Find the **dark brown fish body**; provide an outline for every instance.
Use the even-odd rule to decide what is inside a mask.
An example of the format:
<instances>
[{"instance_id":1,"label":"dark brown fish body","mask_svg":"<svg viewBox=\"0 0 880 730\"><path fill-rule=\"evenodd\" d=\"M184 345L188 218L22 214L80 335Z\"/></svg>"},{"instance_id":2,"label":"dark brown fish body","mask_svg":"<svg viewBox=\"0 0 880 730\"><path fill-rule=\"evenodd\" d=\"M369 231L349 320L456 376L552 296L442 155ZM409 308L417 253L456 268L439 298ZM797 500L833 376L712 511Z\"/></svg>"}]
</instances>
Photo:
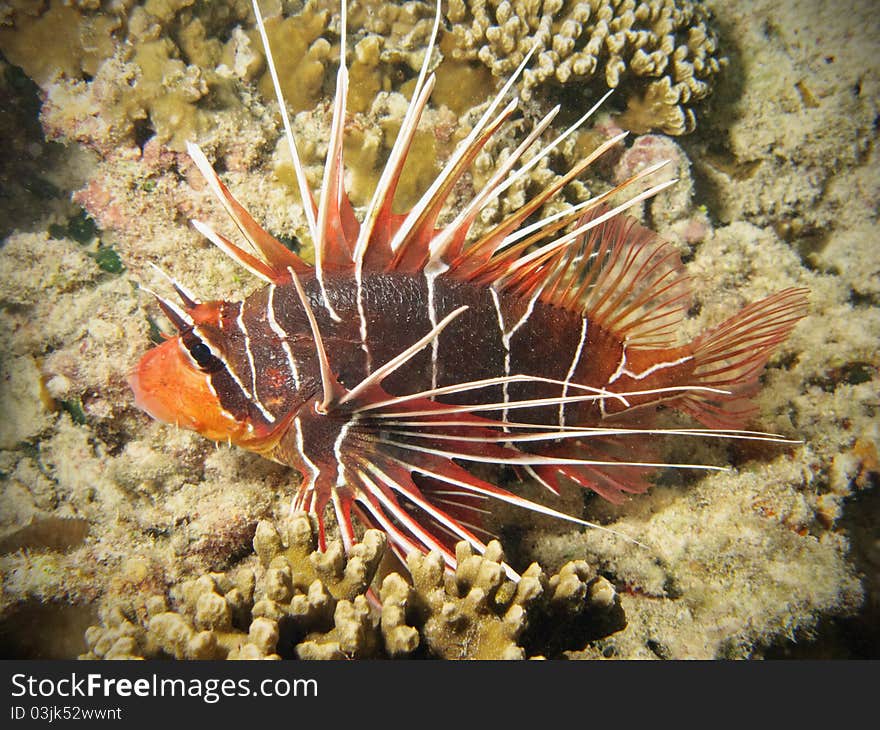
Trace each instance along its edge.
<instances>
[{"instance_id":1,"label":"dark brown fish body","mask_svg":"<svg viewBox=\"0 0 880 730\"><path fill-rule=\"evenodd\" d=\"M390 395L401 396L455 384L514 375L530 375L597 389L626 390L632 379L621 380L616 387L608 382L621 360L623 343L599 323L590 323L588 315L487 287L439 277L430 284L422 274L395 272L366 274L361 282L363 319L358 309L357 282L350 276L327 276L324 289L341 322L335 322L324 305L324 296L316 280L304 283L335 373L341 384L350 389L370 374L371 369L392 359L449 313L464 305L469 308L439 335L436 350L427 347L385 379L383 386ZM266 422L258 402L278 420L320 391L321 378L306 316L293 284L261 288L242 303L224 303L222 322L199 330L207 344L223 354L230 372L220 369L214 376L214 384L224 409ZM438 403L474 404L562 397L574 393L563 385L540 382L490 386L461 393L437 396ZM552 406L517 408L517 421L597 426L603 417L598 402L583 402ZM657 373L642 382L643 389L684 382L693 368L684 364ZM683 357L686 347L652 352L652 363ZM250 362L261 364L255 379ZM254 396L245 398L240 383ZM367 336L362 339L362 322Z\"/></svg>"}]
</instances>

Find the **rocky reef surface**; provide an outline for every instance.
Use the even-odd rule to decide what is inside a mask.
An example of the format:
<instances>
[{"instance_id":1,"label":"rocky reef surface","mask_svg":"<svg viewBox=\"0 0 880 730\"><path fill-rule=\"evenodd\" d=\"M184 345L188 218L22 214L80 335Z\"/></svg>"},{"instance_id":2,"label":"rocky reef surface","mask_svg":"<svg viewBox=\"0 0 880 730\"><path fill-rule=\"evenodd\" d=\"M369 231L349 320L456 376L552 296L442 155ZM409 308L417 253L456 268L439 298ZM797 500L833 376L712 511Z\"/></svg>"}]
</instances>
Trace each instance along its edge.
<instances>
[{"instance_id":1,"label":"rocky reef surface","mask_svg":"<svg viewBox=\"0 0 880 730\"><path fill-rule=\"evenodd\" d=\"M455 0L432 65L439 80L395 204L411 206L473 123L508 61L535 40L543 44L521 86L526 120L565 101L560 130L610 87L618 88L594 126L573 136L484 213L477 226L488 225L622 128L634 132L545 211L581 201L662 158L680 182L644 205L638 214L679 248L694 282L689 334L721 320L747 303L791 284L810 288L810 313L767 368L756 428L802 439L802 446L771 446L729 440L668 444L668 458L732 466L724 474L663 473L651 491L617 507L570 488L552 503L637 538L645 547L498 506L491 518L509 563L526 576L516 587L499 572L501 548L482 558L462 553L458 575L444 579L431 558L412 557L409 567L381 564L381 537L367 532L361 553L345 562L336 552L314 558L308 520L287 518L296 475L286 468L152 421L134 407L125 374L169 326L139 285L162 290L153 262L206 298L239 299L257 285L190 228L191 217L223 227L221 216L183 147L189 138L201 144L231 189L268 229L309 256L302 213L248 2L48 0L6 3L0 14L0 128L6 143L0 166L0 655L29 657L116 656L355 656L689 658L784 656L878 656L880 541L878 536L880 269L876 232L880 185L877 160L878 26L871 2L854 0L833 7L816 0L725 2ZM405 111L407 93L424 54L434 7L429 3L361 1L350 5L351 118L346 131L349 186L356 206L366 203ZM335 1L264 1L271 42L289 50L282 62L294 128L312 185L319 186L328 130L339 23ZM461 201L481 186L516 142L507 134L482 151L454 196ZM523 483L521 492L543 498L537 487Z\"/></svg>"}]
</instances>

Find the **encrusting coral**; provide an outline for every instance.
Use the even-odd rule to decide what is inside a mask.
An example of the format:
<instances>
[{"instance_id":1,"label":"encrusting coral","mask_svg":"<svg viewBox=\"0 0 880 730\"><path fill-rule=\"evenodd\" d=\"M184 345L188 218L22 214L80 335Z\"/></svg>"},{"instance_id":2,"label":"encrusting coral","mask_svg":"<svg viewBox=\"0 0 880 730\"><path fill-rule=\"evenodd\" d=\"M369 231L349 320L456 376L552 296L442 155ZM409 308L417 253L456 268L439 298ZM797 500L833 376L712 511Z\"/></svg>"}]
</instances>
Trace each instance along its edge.
<instances>
[{"instance_id":1,"label":"encrusting coral","mask_svg":"<svg viewBox=\"0 0 880 730\"><path fill-rule=\"evenodd\" d=\"M545 644L557 650L580 648L576 643L592 634L570 630L573 625L587 622L600 633L617 631L623 624L614 588L582 561L570 562L548 580L535 563L516 582L506 576L500 543L490 542L485 555L474 555L465 542L457 546L458 567L453 575L446 574L440 554L411 554L407 560L412 583L395 571L386 575L380 585L378 610L370 588L384 555L385 535L369 529L346 558L339 543L331 543L326 553L318 552L315 527L306 514L298 513L278 527L267 521L260 522L253 542L260 564L253 568L243 565L228 573L211 573L181 582L171 590L171 608L165 596L155 594L145 601L142 621L118 604L105 606L102 625L89 628L86 635L89 650L82 659L121 659L171 657L179 659L276 659L295 656L302 659L331 659L408 656L481 659L523 659L527 654L522 644L532 623L553 623L549 635L567 640Z\"/></svg>"},{"instance_id":2,"label":"encrusting coral","mask_svg":"<svg viewBox=\"0 0 880 730\"><path fill-rule=\"evenodd\" d=\"M686 0L450 0L448 15L453 27L441 47L454 59L480 60L497 76L507 77L533 47L536 61L523 74L523 97L528 98L535 89L549 82L565 85L584 84L599 76L609 88L626 87L627 110L621 117L621 126L640 133L655 130L679 136L695 129L694 104L709 95L714 81L725 62L709 22L709 13L702 4Z\"/></svg>"}]
</instances>

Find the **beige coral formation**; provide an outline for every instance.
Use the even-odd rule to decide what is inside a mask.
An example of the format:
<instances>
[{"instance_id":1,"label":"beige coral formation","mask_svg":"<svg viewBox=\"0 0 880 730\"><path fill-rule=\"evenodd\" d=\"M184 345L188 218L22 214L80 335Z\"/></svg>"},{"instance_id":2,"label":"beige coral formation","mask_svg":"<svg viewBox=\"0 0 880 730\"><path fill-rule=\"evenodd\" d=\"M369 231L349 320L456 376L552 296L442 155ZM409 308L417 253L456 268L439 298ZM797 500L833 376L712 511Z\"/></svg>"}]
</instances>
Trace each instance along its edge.
<instances>
[{"instance_id":1,"label":"beige coral formation","mask_svg":"<svg viewBox=\"0 0 880 730\"><path fill-rule=\"evenodd\" d=\"M543 592L540 580L540 569L534 564L515 585L505 575L500 544L492 542L485 555L474 555L466 543L459 543L456 553L458 565L454 580L445 585L443 562L438 555L411 554L407 562L413 578L413 587L407 599L411 610L422 615L424 640L434 653L444 658L505 659L521 659L525 655L516 642L523 630L526 611ZM398 596L405 590L401 585L394 586L386 579L382 592Z\"/></svg>"},{"instance_id":2,"label":"beige coral formation","mask_svg":"<svg viewBox=\"0 0 880 730\"><path fill-rule=\"evenodd\" d=\"M116 604L108 603L102 613L103 622L85 632L89 650L81 658L125 659L167 657L182 659L276 659L292 655L302 659L344 659L419 655L447 659L523 659L526 652L518 643L532 620L585 620L599 627L603 619L618 606L614 589L582 561L570 562L548 580L535 563L516 581L507 576L500 544L491 541L484 555L474 555L465 542L456 547L458 566L454 574L447 573L439 553L410 555L407 562L412 582L395 571L386 575L379 590L380 608L368 593L384 553L385 535L369 529L346 558L339 543L332 543L326 552L317 551L317 534L309 516L299 512L278 526L263 520L253 542L260 563L253 569L243 564L230 573L210 573L183 582L171 589L171 606L163 594L146 598L140 619Z\"/></svg>"},{"instance_id":3,"label":"beige coral formation","mask_svg":"<svg viewBox=\"0 0 880 730\"><path fill-rule=\"evenodd\" d=\"M247 19L248 3L217 4L196 16L191 0L119 4L107 13L97 7L72 5L55 0L8 10L0 27L0 49L42 87L47 96L42 122L52 133L62 138L97 144L108 152L119 146L132 147L147 129L174 149L183 150L185 141L205 132L214 115L204 107L225 108L233 115L241 108L237 98L231 91L231 73L224 73L220 64L223 46L217 39L208 37L230 24Z\"/></svg>"},{"instance_id":4,"label":"beige coral formation","mask_svg":"<svg viewBox=\"0 0 880 730\"><path fill-rule=\"evenodd\" d=\"M453 59L477 59L487 65L496 76L507 77L534 47L535 62L523 72L523 96L528 99L535 89L549 83L586 85L596 76L609 88L627 87L627 109L619 121L624 127L640 133L655 130L678 136L696 128L693 106L710 93L714 80L724 63L704 5L684 0L488 0L451 0L448 15L453 25L443 47Z\"/></svg>"},{"instance_id":5,"label":"beige coral formation","mask_svg":"<svg viewBox=\"0 0 880 730\"><path fill-rule=\"evenodd\" d=\"M48 100L42 121L53 134L93 143L99 140L106 152L121 144L131 145L147 129L173 150L183 151L187 140L203 138L217 123L217 115L234 117L245 111L235 87L239 82L254 84L265 101L276 98L250 2L195 4L193 0L127 1L107 10L55 0L48 2L13 4L0 15L0 48L11 63L18 65L47 92ZM412 71L421 65L434 17L430 7L416 1L402 5L364 2L350 4L349 21L356 38L351 61L350 111L367 111L378 91L399 90L407 78L395 71L400 65ZM286 102L294 112L312 109L322 98L339 56L338 2L310 0L302 4L263 2L265 25Z\"/></svg>"},{"instance_id":6,"label":"beige coral formation","mask_svg":"<svg viewBox=\"0 0 880 730\"><path fill-rule=\"evenodd\" d=\"M44 85L60 73L72 78L78 77L83 73L94 75L102 61L111 56L115 49L115 36L121 25L121 18L112 14L83 13L77 6L63 0L51 0L47 2L31 2L26 0L6 3L0 11L0 48L11 63L25 68L29 76L38 84Z\"/></svg>"}]
</instances>

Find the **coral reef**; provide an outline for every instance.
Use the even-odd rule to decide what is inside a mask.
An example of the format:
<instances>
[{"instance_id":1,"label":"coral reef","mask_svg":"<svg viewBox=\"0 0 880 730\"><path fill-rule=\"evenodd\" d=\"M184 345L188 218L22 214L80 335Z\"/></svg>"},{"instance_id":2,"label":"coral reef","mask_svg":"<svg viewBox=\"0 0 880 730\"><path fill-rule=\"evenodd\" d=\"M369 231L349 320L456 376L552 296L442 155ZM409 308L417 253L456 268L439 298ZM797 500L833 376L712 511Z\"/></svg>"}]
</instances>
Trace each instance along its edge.
<instances>
[{"instance_id":1,"label":"coral reef","mask_svg":"<svg viewBox=\"0 0 880 730\"><path fill-rule=\"evenodd\" d=\"M679 136L695 129L694 105L710 93L715 77L727 61L719 54L717 39L709 24L709 15L702 4L688 0L577 0L451 0L447 16L454 24L442 47L454 60L481 60L496 76L507 77L534 47L536 63L523 73L523 96L528 99L534 89L552 82L563 85L585 85L597 76L609 88L625 87L627 109L620 119L621 126L639 133L655 130Z\"/></svg>"},{"instance_id":2,"label":"coral reef","mask_svg":"<svg viewBox=\"0 0 880 730\"><path fill-rule=\"evenodd\" d=\"M83 12L83 5L56 0L48 2L28 2L24 1L5 3L0 12L0 48L9 62L24 69L28 76L41 85L47 84L59 73L71 78L79 78L84 74L94 75L102 61L114 54L116 37L122 23L118 15Z\"/></svg>"},{"instance_id":3,"label":"coral reef","mask_svg":"<svg viewBox=\"0 0 880 730\"><path fill-rule=\"evenodd\" d=\"M489 517L526 584L514 589L498 570L499 554L462 557L469 570L450 582L428 557L411 563L412 582L396 572L372 584L378 610L336 552L314 565L285 522L294 476L284 468L152 422L134 408L126 372L168 325L138 284L160 290L165 284L147 263L154 262L206 298L238 299L256 285L191 230L191 217L215 223L218 212L181 146L192 135L220 169L225 183L268 229L308 255L302 211L291 194L275 101L259 91L266 70L247 2L128 1L110 2L8 2L0 12L1 132L9 142L0 173L0 555L0 652L4 656L151 655L208 651L241 655L687 657L769 656L793 644L810 652L810 638L853 620L863 635L876 625L880 588L876 542L880 297L875 230L880 190L876 120L880 74L863 60L876 55L871 4L855 1L833 9L817 2L707 2L724 33L729 72L694 77L716 88L691 136L640 135L616 146L588 177L571 184L543 215L597 193L660 158L681 182L635 211L682 251L696 292L686 328L696 330L721 320L744 303L794 283L811 289L811 320L798 328L767 370L756 427L802 439L801 447L750 446L740 442L671 444L664 457L734 466L728 474L665 473L651 491L618 508L589 499L588 517L637 538L648 550L495 505ZM352 94L346 151L355 200L364 203L396 134L433 15L431 2L388 4L364 0L350 5ZM408 207L470 128L494 80L478 48L499 49L503 33L465 50L463 30L486 35L509 6L545 25L509 28L522 44L544 32L541 54L551 53L577 3L451 4L463 14L432 61L439 82L396 204ZM266 2L270 33L299 34L309 80L293 124L312 185L319 186L339 32L336 2ZM478 230L622 128L627 112L574 135L487 210ZM501 137L483 151L453 193L453 205L471 196L512 149L512 137ZM652 104L645 89L664 78L635 74L626 44L617 97L636 113ZM606 83L607 47L591 75L568 77L566 100ZM282 629L294 600L302 604L303 622L289 641ZM580 491L561 495L559 509L584 510ZM165 649L148 637L153 616L166 615L154 628L170 642ZM559 575L558 584L528 572L532 561ZM830 651L837 657L865 652L840 639ZM591 37L585 30L561 61L575 57ZM216 644L190 643L216 623ZM541 113L535 85L523 116ZM100 620L104 623L85 645L81 629ZM514 488L542 499L532 484ZM600 602L586 609L581 593ZM471 27L478 11L486 29ZM707 21L694 9L693 26Z\"/></svg>"},{"instance_id":4,"label":"coral reef","mask_svg":"<svg viewBox=\"0 0 880 730\"><path fill-rule=\"evenodd\" d=\"M526 655L519 643L530 623L553 621L557 637L573 643L587 634L570 631L571 626L584 623L596 631L615 631L623 625L615 592L609 581L595 575L583 561L570 562L548 580L534 563L516 583L506 576L500 544L491 541L485 555L473 555L466 543L457 545L458 567L454 575L446 575L440 554L411 554L407 560L413 585L396 572L386 574L380 589L381 609L371 608L368 592L384 553L385 534L369 529L346 559L340 543L332 543L327 552L316 552L317 534L308 516L300 512L283 523L280 530L267 520L259 524L253 545L261 563L254 568L239 566L232 574L212 573L184 581L171 589L171 610L163 594L146 598L140 620L112 602L104 606L102 625L90 627L86 633L89 650L82 659L119 659L169 657L180 659L275 659L294 656L304 659L343 659L414 655L443 658L520 659Z\"/></svg>"},{"instance_id":5,"label":"coral reef","mask_svg":"<svg viewBox=\"0 0 880 730\"><path fill-rule=\"evenodd\" d=\"M110 12L102 12L100 7L73 6L58 0L47 3L32 3L7 10L0 31L0 51L42 87L47 96L42 121L53 136L100 144L107 153L118 146L131 147L152 133L176 150L183 150L185 141L207 130L216 113L203 107L226 108L232 115L239 109L238 97L230 91L230 74L219 66L222 47L217 39L207 37L246 19L248 4L243 2L221 5L195 16L192 0L119 4Z\"/></svg>"},{"instance_id":6,"label":"coral reef","mask_svg":"<svg viewBox=\"0 0 880 730\"><path fill-rule=\"evenodd\" d=\"M48 94L42 122L52 136L100 146L105 154L120 146L132 146L154 134L158 142L182 152L188 139L203 138L218 126L218 116L231 123L246 110L235 85L253 82L264 99L274 100L275 94L249 2L195 3L191 0L124 2L108 10L53 0L45 3L13 4L0 17L0 50L12 64L19 66ZM367 111L378 91L399 90L408 78L398 68L419 69L434 17L430 6L415 1L401 6L366 2L351 4L350 21L358 39L354 46L349 104L351 111ZM294 112L312 109L321 99L338 57L338 2L311 0L291 11L287 3L264 3L266 33L273 48L284 49L275 59L285 98Z\"/></svg>"},{"instance_id":7,"label":"coral reef","mask_svg":"<svg viewBox=\"0 0 880 730\"><path fill-rule=\"evenodd\" d=\"M106 154L121 145L130 147L153 134L160 143L181 152L187 139L202 138L218 126L218 115L230 122L245 109L234 87L238 82L253 82L267 101L275 96L249 2L196 5L191 1L125 3L108 12L94 12L53 0L50 4L9 8L0 21L0 48L11 63L19 66L46 91L48 99L43 111L43 123L52 136L100 146ZM429 9L416 2L403 6L383 5L373 9L369 3L351 7L352 23L363 35L354 47L350 107L353 111L367 111L377 91L398 88L404 79L391 73L400 64L417 69L423 57L425 42L431 26ZM329 9L337 10L335 3L311 1L294 13L283 15L280 3L265 3L266 29L272 47L285 50L275 58L287 102L295 112L312 109L322 97L329 67L339 56ZM33 48L52 48L52 53L34 53Z\"/></svg>"}]
</instances>

